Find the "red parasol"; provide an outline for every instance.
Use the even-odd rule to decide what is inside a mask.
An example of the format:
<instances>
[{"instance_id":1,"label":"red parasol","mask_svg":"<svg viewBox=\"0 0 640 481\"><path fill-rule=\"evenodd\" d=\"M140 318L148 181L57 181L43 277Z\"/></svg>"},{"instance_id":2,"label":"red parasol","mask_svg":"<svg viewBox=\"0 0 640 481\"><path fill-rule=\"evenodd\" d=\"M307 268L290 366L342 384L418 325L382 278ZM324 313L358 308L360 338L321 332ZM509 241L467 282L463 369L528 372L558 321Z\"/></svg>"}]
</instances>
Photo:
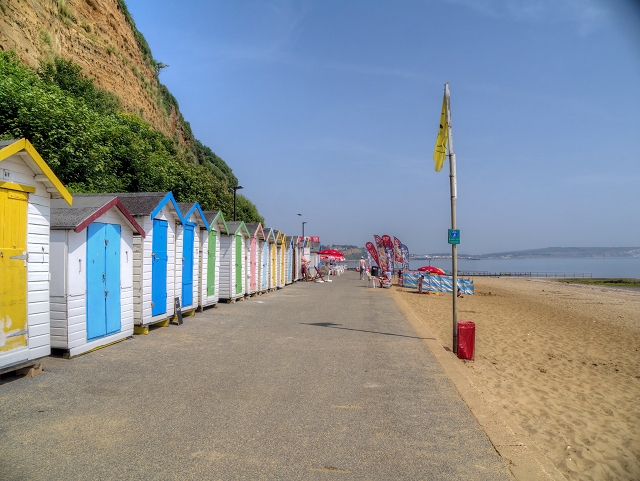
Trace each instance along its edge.
<instances>
[{"instance_id":1,"label":"red parasol","mask_svg":"<svg viewBox=\"0 0 640 481\"><path fill-rule=\"evenodd\" d=\"M320 255L328 255L336 257L344 257L343 253L337 250L333 249L325 249L317 252Z\"/></svg>"},{"instance_id":2,"label":"red parasol","mask_svg":"<svg viewBox=\"0 0 640 481\"><path fill-rule=\"evenodd\" d=\"M433 266L423 266L418 269L418 271L425 271L438 275L444 275L446 274L444 270Z\"/></svg>"}]
</instances>

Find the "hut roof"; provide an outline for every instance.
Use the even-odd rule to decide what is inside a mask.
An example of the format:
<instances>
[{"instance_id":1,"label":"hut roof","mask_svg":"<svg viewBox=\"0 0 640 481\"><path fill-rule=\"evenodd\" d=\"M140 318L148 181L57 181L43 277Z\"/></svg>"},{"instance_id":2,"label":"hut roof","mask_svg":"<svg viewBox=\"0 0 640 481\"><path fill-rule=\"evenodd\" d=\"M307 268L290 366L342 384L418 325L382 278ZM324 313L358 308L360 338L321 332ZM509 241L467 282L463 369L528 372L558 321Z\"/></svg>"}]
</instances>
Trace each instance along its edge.
<instances>
[{"instance_id":1,"label":"hut roof","mask_svg":"<svg viewBox=\"0 0 640 481\"><path fill-rule=\"evenodd\" d=\"M29 141L25 139L11 140L0 141L0 162L22 152L26 152L27 156L22 155L20 156L28 166L36 175L35 180L43 183L46 187L52 198L61 198L65 200L68 205L72 205L72 197L62 183L56 176Z\"/></svg>"},{"instance_id":2,"label":"hut roof","mask_svg":"<svg viewBox=\"0 0 640 481\"><path fill-rule=\"evenodd\" d=\"M73 196L74 202L70 207L63 199L53 199L51 205L51 229L72 229L76 232L80 232L110 209L113 207L117 208L130 225L133 230L144 237L146 235L143 229L135 220L123 204L115 194L77 194Z\"/></svg>"},{"instance_id":3,"label":"hut roof","mask_svg":"<svg viewBox=\"0 0 640 481\"><path fill-rule=\"evenodd\" d=\"M249 223L245 224L248 230L251 237L255 237L260 240L264 240L265 238L265 234L261 225L261 223L257 222L251 222L253 223Z\"/></svg>"},{"instance_id":4,"label":"hut roof","mask_svg":"<svg viewBox=\"0 0 640 481\"><path fill-rule=\"evenodd\" d=\"M209 226L213 226L214 222L217 222L223 228L224 234L228 231L226 222L223 215L221 211L217 210L212 210L208 211L203 212Z\"/></svg>"},{"instance_id":5,"label":"hut roof","mask_svg":"<svg viewBox=\"0 0 640 481\"><path fill-rule=\"evenodd\" d=\"M274 242L275 242L275 238L274 229L266 227L263 227L263 231L265 236L265 241Z\"/></svg>"},{"instance_id":6,"label":"hut roof","mask_svg":"<svg viewBox=\"0 0 640 481\"><path fill-rule=\"evenodd\" d=\"M143 193L119 193L115 194L121 201L133 216L145 216L149 215L153 218L163 208L165 204L170 203L181 219L181 214L172 192L147 192Z\"/></svg>"},{"instance_id":7,"label":"hut roof","mask_svg":"<svg viewBox=\"0 0 640 481\"><path fill-rule=\"evenodd\" d=\"M193 213L194 214L201 219L202 226L209 230L209 224L204 213L201 208L198 202L192 203L187 203L179 202L178 205L182 218L182 222L186 223Z\"/></svg>"},{"instance_id":8,"label":"hut roof","mask_svg":"<svg viewBox=\"0 0 640 481\"><path fill-rule=\"evenodd\" d=\"M226 223L227 227L227 232L229 235L236 234L240 232L244 231L247 236L251 236L247 228L245 223L242 221L231 221L233 222L228 222Z\"/></svg>"}]
</instances>

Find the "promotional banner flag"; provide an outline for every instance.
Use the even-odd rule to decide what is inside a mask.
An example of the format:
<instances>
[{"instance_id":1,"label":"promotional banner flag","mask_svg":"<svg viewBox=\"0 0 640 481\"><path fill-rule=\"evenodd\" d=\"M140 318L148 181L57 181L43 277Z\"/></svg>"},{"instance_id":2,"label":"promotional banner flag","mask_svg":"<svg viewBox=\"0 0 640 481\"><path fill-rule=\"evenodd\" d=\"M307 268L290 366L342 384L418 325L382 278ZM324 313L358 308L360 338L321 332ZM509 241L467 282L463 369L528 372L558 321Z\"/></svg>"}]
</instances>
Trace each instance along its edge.
<instances>
[{"instance_id":1,"label":"promotional banner flag","mask_svg":"<svg viewBox=\"0 0 640 481\"><path fill-rule=\"evenodd\" d=\"M389 235L382 235L382 239L385 250L385 255L386 253L389 269L389 270L393 270L395 266L394 267L395 256L393 243Z\"/></svg>"},{"instance_id":2,"label":"promotional banner flag","mask_svg":"<svg viewBox=\"0 0 640 481\"><path fill-rule=\"evenodd\" d=\"M402 262L403 270L408 270L409 268L409 251L407 246L403 244L400 244L400 249L402 253Z\"/></svg>"},{"instance_id":3,"label":"promotional banner flag","mask_svg":"<svg viewBox=\"0 0 640 481\"><path fill-rule=\"evenodd\" d=\"M387 272L389 270L388 265L388 261L386 255L385 250L382 239L378 236L374 234L374 239L376 244L379 262L378 266L379 265L383 272Z\"/></svg>"},{"instance_id":4,"label":"promotional banner flag","mask_svg":"<svg viewBox=\"0 0 640 481\"><path fill-rule=\"evenodd\" d=\"M376 248L371 242L367 242L365 246L369 254L370 258L374 258L373 259L378 266L380 266L380 264L377 253Z\"/></svg>"},{"instance_id":5,"label":"promotional banner flag","mask_svg":"<svg viewBox=\"0 0 640 481\"><path fill-rule=\"evenodd\" d=\"M394 236L393 240L395 257L395 261L398 263L402 263L403 261L402 252L400 248L402 244L398 238Z\"/></svg>"},{"instance_id":6,"label":"promotional banner flag","mask_svg":"<svg viewBox=\"0 0 640 481\"><path fill-rule=\"evenodd\" d=\"M448 138L448 128L446 115L447 107L447 103L446 92L443 99L442 110L440 116L439 128L434 151L433 159L435 164L435 171L438 172L442 169L446 159L446 155Z\"/></svg>"}]
</instances>

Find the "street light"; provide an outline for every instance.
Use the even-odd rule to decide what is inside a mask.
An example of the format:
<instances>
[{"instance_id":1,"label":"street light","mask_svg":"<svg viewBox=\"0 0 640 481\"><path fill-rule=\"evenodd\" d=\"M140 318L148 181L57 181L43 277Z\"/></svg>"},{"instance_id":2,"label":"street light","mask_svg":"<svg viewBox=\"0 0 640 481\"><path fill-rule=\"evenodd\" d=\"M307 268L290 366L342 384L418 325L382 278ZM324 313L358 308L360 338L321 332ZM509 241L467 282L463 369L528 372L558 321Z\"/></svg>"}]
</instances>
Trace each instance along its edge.
<instances>
[{"instance_id":1,"label":"street light","mask_svg":"<svg viewBox=\"0 0 640 481\"><path fill-rule=\"evenodd\" d=\"M234 221L236 221L236 194L237 190L239 190L243 189L243 187L238 185L238 186L233 187L234 197Z\"/></svg>"},{"instance_id":2,"label":"street light","mask_svg":"<svg viewBox=\"0 0 640 481\"><path fill-rule=\"evenodd\" d=\"M302 222L302 236L304 242L304 225L308 222L304 221L306 222ZM303 215L299 213L299 214L296 215L301 216Z\"/></svg>"}]
</instances>

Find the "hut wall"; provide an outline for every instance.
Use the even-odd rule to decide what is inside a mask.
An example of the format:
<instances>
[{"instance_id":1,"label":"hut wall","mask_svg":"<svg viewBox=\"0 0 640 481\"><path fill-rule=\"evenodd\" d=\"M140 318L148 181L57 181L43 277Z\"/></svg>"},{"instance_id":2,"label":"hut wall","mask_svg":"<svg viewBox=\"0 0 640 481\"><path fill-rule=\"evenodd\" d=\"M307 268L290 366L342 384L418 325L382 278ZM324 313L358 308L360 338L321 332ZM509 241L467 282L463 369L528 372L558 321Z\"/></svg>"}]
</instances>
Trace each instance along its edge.
<instances>
[{"instance_id":1,"label":"hut wall","mask_svg":"<svg viewBox=\"0 0 640 481\"><path fill-rule=\"evenodd\" d=\"M36 187L36 193L28 193L27 220L27 290L26 294L27 302L27 322L28 332L27 347L15 349L0 354L0 367L9 366L13 364L46 356L50 354L50 318L49 295L50 223L50 196L42 182L34 182L34 172L20 159L19 155L14 155L1 162L0 167L11 171L12 182Z\"/></svg>"}]
</instances>

